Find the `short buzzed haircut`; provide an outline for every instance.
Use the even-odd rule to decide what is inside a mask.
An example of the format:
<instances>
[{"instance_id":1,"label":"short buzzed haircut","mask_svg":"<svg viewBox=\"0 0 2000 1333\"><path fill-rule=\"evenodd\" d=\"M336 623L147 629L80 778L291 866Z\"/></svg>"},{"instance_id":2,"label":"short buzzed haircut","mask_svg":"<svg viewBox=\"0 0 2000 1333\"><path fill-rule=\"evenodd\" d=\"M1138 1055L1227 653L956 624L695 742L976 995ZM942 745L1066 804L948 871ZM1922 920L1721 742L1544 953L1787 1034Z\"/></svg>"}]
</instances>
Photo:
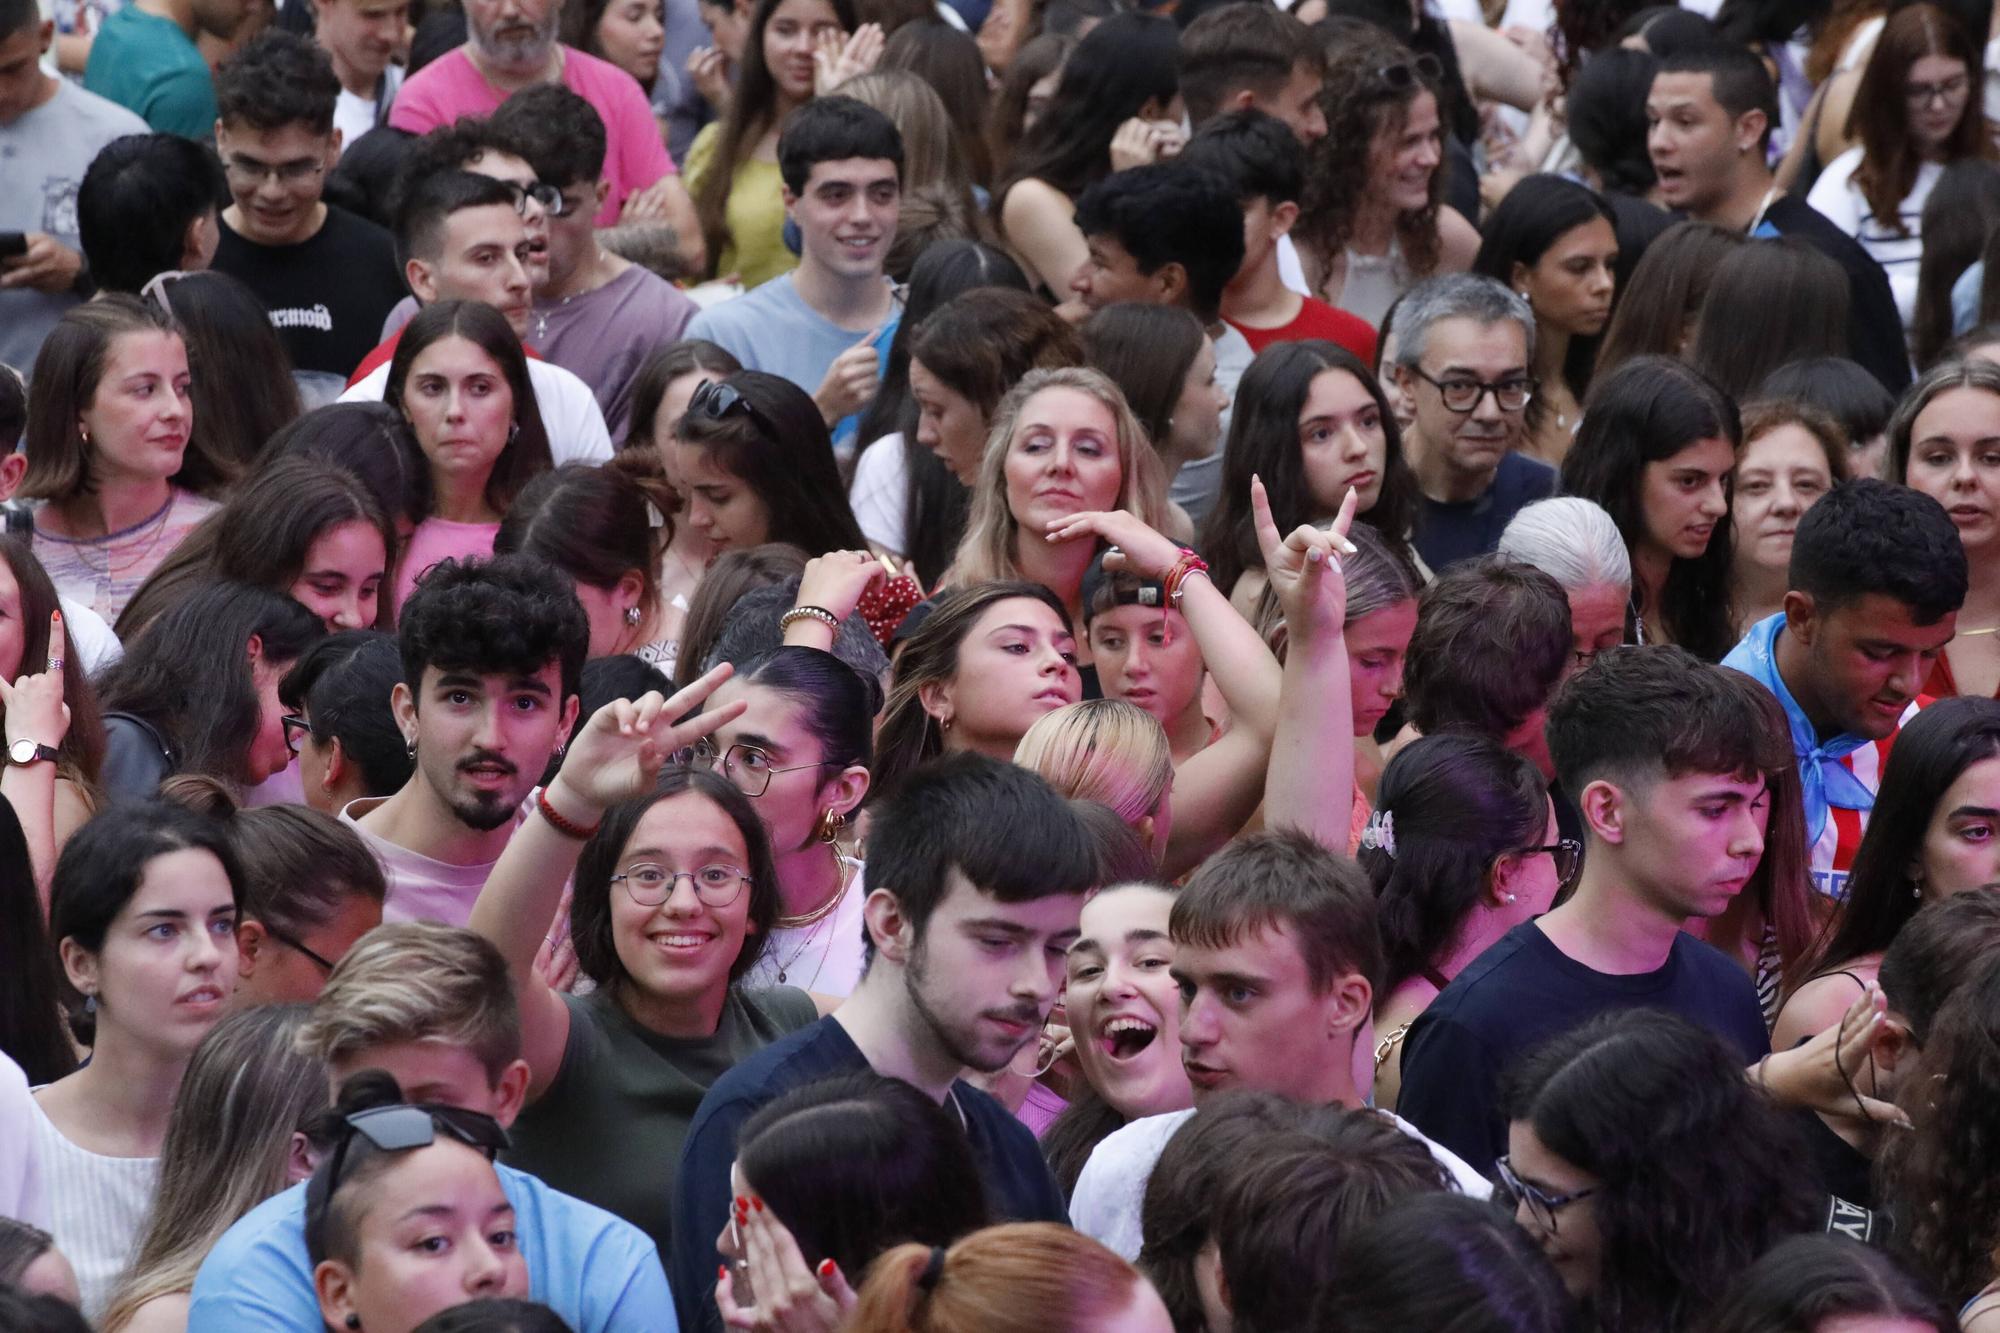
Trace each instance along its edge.
<instances>
[{"instance_id":1,"label":"short buzzed haircut","mask_svg":"<svg viewBox=\"0 0 2000 1333\"><path fill-rule=\"evenodd\" d=\"M1177 894L1171 910L1169 932L1174 943L1222 949L1269 928L1290 927L1296 936L1314 993L1327 994L1343 975L1361 974L1373 988L1381 987L1385 961L1376 919L1376 899L1369 877L1352 861L1334 854L1308 835L1292 830L1267 830L1237 839L1202 865Z\"/></svg>"},{"instance_id":2,"label":"short buzzed haircut","mask_svg":"<svg viewBox=\"0 0 2000 1333\"><path fill-rule=\"evenodd\" d=\"M1811 595L1817 610L1824 615L1873 592L1904 604L1916 625L1930 625L1963 606L1970 574L1962 542L1948 513L1934 497L1894 483L1866 477L1834 488L1799 519L1788 570L1788 588Z\"/></svg>"},{"instance_id":3,"label":"short buzzed haircut","mask_svg":"<svg viewBox=\"0 0 2000 1333\"><path fill-rule=\"evenodd\" d=\"M1537 321L1526 299L1494 278L1472 273L1457 273L1431 278L1409 290L1395 307L1396 365L1414 369L1420 368L1432 327L1453 317L1469 319L1483 328L1510 319L1522 327L1525 343L1524 363L1534 364Z\"/></svg>"},{"instance_id":4,"label":"short buzzed haircut","mask_svg":"<svg viewBox=\"0 0 2000 1333\"><path fill-rule=\"evenodd\" d=\"M12 37L18 33L37 29L43 20L38 0L0 0L0 40Z\"/></svg>"},{"instance_id":5,"label":"short buzzed haircut","mask_svg":"<svg viewBox=\"0 0 2000 1333\"><path fill-rule=\"evenodd\" d=\"M213 79L219 120L225 125L238 124L266 132L294 124L303 124L316 134L330 134L341 87L328 52L313 41L294 33L273 29L260 34L219 66Z\"/></svg>"},{"instance_id":6,"label":"short buzzed haircut","mask_svg":"<svg viewBox=\"0 0 2000 1333\"><path fill-rule=\"evenodd\" d=\"M463 170L450 170L411 179L397 212L395 234L399 260L406 264L411 258L434 261L441 256L447 222L451 215L464 209L502 205L514 207L515 193L507 182Z\"/></svg>"},{"instance_id":7,"label":"short buzzed haircut","mask_svg":"<svg viewBox=\"0 0 2000 1333\"><path fill-rule=\"evenodd\" d=\"M1718 39L1666 54L1660 61L1656 76L1670 74L1705 74L1710 76L1712 95L1732 121L1753 110L1763 111L1767 125L1758 148L1768 148L1770 137L1781 124L1777 87L1762 59L1740 43Z\"/></svg>"},{"instance_id":8,"label":"short buzzed haircut","mask_svg":"<svg viewBox=\"0 0 2000 1333\"><path fill-rule=\"evenodd\" d=\"M1758 698L1742 675L1704 662L1677 645L1617 647L1603 652L1565 684L1550 710L1546 726L1547 744L1563 789L1577 798L1588 784L1601 779L1629 788L1659 777L1772 773L1793 762L1789 738L1774 733Z\"/></svg>"},{"instance_id":9,"label":"short buzzed haircut","mask_svg":"<svg viewBox=\"0 0 2000 1333\"><path fill-rule=\"evenodd\" d=\"M365 1051L402 1043L427 1042L462 1048L473 1054L494 1084L521 1052L519 1013L506 960L491 942L471 930L427 922L400 922L382 925L365 934L336 965L298 1033L299 1049L330 1067L350 1061Z\"/></svg>"},{"instance_id":10,"label":"short buzzed haircut","mask_svg":"<svg viewBox=\"0 0 2000 1333\"><path fill-rule=\"evenodd\" d=\"M1553 577L1523 562L1505 556L1491 555L1456 563L1437 576L1419 597L1417 623L1408 647L1405 686L1411 720L1425 736L1450 731L1477 733L1501 741L1549 701L1574 650L1568 596Z\"/></svg>"},{"instance_id":11,"label":"short buzzed haircut","mask_svg":"<svg viewBox=\"0 0 2000 1333\"><path fill-rule=\"evenodd\" d=\"M1224 100L1245 88L1260 98L1275 98L1301 64L1319 75L1325 72L1325 51L1310 29L1296 17L1263 0L1243 0L1208 11L1188 25L1181 38L1180 91L1191 125L1198 129L1221 111Z\"/></svg>"}]
</instances>

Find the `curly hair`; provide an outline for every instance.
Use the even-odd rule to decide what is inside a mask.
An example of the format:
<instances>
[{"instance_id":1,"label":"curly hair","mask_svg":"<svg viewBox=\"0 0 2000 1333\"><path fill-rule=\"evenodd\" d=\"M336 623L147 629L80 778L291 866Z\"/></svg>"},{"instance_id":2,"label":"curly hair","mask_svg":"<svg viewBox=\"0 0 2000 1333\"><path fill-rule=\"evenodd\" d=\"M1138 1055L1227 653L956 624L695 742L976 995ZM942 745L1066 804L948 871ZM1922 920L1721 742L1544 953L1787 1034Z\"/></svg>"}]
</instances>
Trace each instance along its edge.
<instances>
[{"instance_id":1,"label":"curly hair","mask_svg":"<svg viewBox=\"0 0 2000 1333\"><path fill-rule=\"evenodd\" d=\"M1329 130L1311 149L1311 162L1294 235L1316 253L1323 265L1342 252L1352 238L1355 221L1367 192L1379 137L1401 132L1418 97L1427 92L1442 106L1442 93L1437 83L1420 70L1410 50L1373 25L1354 19L1326 23L1320 28L1329 56L1320 101ZM1432 175L1426 207L1399 215L1394 232L1406 266L1418 278L1433 273L1439 262L1438 220L1445 174L1441 165ZM1385 78L1384 71L1399 68L1406 73L1402 79Z\"/></svg>"},{"instance_id":2,"label":"curly hair","mask_svg":"<svg viewBox=\"0 0 2000 1333\"><path fill-rule=\"evenodd\" d=\"M707 770L672 766L662 771L652 793L613 806L582 850L575 873L569 929L580 969L601 988L635 984L617 953L611 910L612 875L620 872L627 847L644 815L662 801L687 794L707 799L729 819L743 839L747 857L749 903L744 941L728 975L732 984L749 971L767 939L781 907L776 873L765 828L749 800L734 784Z\"/></svg>"},{"instance_id":3,"label":"curly hair","mask_svg":"<svg viewBox=\"0 0 2000 1333\"><path fill-rule=\"evenodd\" d=\"M213 82L219 121L226 126L233 122L257 131L275 130L300 122L314 134L325 135L333 129L335 108L341 89L330 55L309 37L274 28L259 35L217 68Z\"/></svg>"},{"instance_id":4,"label":"curly hair","mask_svg":"<svg viewBox=\"0 0 2000 1333\"><path fill-rule=\"evenodd\" d=\"M426 667L532 676L551 661L560 661L563 697L577 695L588 646L588 622L568 579L543 562L517 554L480 561L443 560L428 570L403 608L398 628L405 683L420 699Z\"/></svg>"},{"instance_id":5,"label":"curly hair","mask_svg":"<svg viewBox=\"0 0 2000 1333\"><path fill-rule=\"evenodd\" d=\"M1817 1209L1811 1188L1793 1167L1805 1149L1791 1121L1752 1087L1737 1051L1682 1017L1659 1010L1629 1009L1600 1015L1530 1053L1502 1079L1502 1107L1509 1121L1526 1121L1548 1150L1600 1181L1591 1200L1602 1252L1590 1301L1597 1325L1627 1333L1656 1333L1692 1327L1727 1284L1781 1237L1813 1230Z\"/></svg>"},{"instance_id":6,"label":"curly hair","mask_svg":"<svg viewBox=\"0 0 2000 1333\"><path fill-rule=\"evenodd\" d=\"M2000 1249L2000 1179L1991 1172L1992 1146L2000 1132L2000 1110L1990 1093L2000 1085L2000 959L1993 960L1944 1004L1899 1099L1912 1123L1912 1132L1891 1137L1878 1162L1877 1174L1882 1198L1895 1219L1898 1244L1907 1259L1956 1305L1974 1296L1994 1275L1996 1249Z\"/></svg>"}]
</instances>

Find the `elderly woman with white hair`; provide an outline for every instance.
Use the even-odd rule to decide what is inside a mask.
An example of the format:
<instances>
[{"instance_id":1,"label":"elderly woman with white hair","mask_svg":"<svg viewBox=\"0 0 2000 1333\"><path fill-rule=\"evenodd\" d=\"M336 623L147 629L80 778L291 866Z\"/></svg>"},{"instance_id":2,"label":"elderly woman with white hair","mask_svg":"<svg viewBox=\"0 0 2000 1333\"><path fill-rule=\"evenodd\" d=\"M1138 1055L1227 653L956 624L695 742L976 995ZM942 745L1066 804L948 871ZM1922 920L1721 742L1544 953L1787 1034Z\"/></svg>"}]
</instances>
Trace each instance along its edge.
<instances>
[{"instance_id":1,"label":"elderly woman with white hair","mask_svg":"<svg viewBox=\"0 0 2000 1333\"><path fill-rule=\"evenodd\" d=\"M1587 666L1597 653L1627 641L1631 615L1631 568L1629 554L1615 521L1602 507L1586 499L1565 496L1541 500L1522 508L1508 524L1499 541L1498 551L1551 575L1566 591L1571 613L1573 654L1570 674Z\"/></svg>"}]
</instances>

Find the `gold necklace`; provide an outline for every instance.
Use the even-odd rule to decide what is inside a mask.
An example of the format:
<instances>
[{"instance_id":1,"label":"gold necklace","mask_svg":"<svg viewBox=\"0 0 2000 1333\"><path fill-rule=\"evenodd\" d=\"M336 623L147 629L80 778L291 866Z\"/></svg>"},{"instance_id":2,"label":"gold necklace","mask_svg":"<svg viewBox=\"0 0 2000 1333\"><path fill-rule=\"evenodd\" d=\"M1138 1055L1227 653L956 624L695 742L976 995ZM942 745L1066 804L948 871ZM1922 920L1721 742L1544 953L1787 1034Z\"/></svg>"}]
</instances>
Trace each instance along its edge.
<instances>
[{"instance_id":1,"label":"gold necklace","mask_svg":"<svg viewBox=\"0 0 2000 1333\"><path fill-rule=\"evenodd\" d=\"M813 925L830 915L840 902L851 882L852 868L850 863L841 858L836 846L834 853L838 874L836 890L820 904L804 913L793 916L780 916L773 925L775 929L798 929Z\"/></svg>"}]
</instances>

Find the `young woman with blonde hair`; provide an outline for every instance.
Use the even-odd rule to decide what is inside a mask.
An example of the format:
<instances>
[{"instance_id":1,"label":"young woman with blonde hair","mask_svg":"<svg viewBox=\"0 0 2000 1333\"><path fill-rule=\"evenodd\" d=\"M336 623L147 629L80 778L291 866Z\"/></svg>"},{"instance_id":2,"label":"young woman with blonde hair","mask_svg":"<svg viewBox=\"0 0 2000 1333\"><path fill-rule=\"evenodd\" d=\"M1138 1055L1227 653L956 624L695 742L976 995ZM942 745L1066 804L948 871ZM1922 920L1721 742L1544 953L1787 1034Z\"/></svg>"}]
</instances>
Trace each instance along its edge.
<instances>
[{"instance_id":1,"label":"young woman with blonde hair","mask_svg":"<svg viewBox=\"0 0 2000 1333\"><path fill-rule=\"evenodd\" d=\"M861 1333L1045 1333L1049 1330L1114 1329L1129 1333L1169 1333L1173 1326L1164 1303L1143 1276L1106 1247L1071 1229L1048 1223L1016 1223L981 1230L947 1248L908 1244L891 1249L876 1261L858 1296L849 1328Z\"/></svg>"}]
</instances>

